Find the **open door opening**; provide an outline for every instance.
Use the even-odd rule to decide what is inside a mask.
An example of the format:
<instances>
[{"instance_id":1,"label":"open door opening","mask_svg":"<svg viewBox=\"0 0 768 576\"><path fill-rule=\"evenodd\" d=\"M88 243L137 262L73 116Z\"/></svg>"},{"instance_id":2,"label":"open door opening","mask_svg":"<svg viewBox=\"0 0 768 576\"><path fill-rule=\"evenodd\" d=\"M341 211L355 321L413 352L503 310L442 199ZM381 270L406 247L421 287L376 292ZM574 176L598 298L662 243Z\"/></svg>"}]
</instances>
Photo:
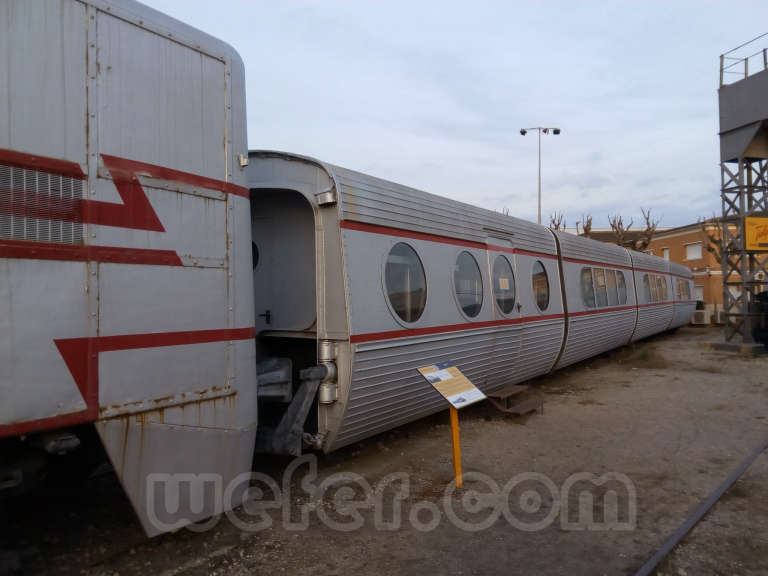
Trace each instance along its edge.
<instances>
[{"instance_id":1,"label":"open door opening","mask_svg":"<svg viewBox=\"0 0 768 576\"><path fill-rule=\"evenodd\" d=\"M251 193L253 271L256 319L259 401L259 430L257 438L257 452L299 454L304 443L311 442L317 431L317 408L315 400L320 375L311 370L318 364L316 328L317 323L315 241L315 223L313 208L305 197L295 190L253 189Z\"/></svg>"}]
</instances>

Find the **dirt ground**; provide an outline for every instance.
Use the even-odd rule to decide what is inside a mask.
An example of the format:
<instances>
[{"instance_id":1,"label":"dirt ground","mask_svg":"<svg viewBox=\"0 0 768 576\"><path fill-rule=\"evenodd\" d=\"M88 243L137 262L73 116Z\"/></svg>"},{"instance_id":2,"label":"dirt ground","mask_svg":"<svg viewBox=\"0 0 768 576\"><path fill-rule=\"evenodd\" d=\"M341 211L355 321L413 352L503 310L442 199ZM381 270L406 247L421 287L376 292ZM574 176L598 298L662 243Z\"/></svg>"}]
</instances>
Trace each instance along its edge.
<instances>
[{"instance_id":1,"label":"dirt ground","mask_svg":"<svg viewBox=\"0 0 768 576\"><path fill-rule=\"evenodd\" d=\"M333 505L331 489L320 503L312 503L295 475L289 497L291 520L298 521L301 508L308 510L308 526L295 530L282 519L280 510L267 511L272 527L245 532L226 518L202 534L184 530L147 541L111 473L90 480L84 491L74 494L51 488L32 498L5 504L0 529L0 573L71 575L158 574L166 575L247 574L379 575L384 574L633 574L696 507L768 434L768 357L744 358L701 348L698 342L719 339L715 330L685 328L542 377L533 383L544 400L544 411L523 416L506 416L485 403L461 411L461 433L464 469L468 473L464 488L445 498L444 491L453 478L448 411L318 458L318 483L341 472L358 474L373 486L391 472L406 473L410 492L401 502L392 495L404 496L403 484L392 484L382 494L383 519L390 520L397 509L403 510L399 529L378 529L371 507L360 510L362 526L344 530L328 527L334 521L348 528L353 506L366 495L353 484L334 493L343 500ZM768 573L768 500L762 491L768 480L768 455L763 454L662 564L659 575L760 574ZM583 480L584 492L565 489L580 473L620 474L601 484ZM279 482L288 460L262 459L255 466ZM258 518L252 508L237 515L248 520ZM496 509L500 517L482 523ZM499 484L495 494L489 481Z\"/></svg>"}]
</instances>

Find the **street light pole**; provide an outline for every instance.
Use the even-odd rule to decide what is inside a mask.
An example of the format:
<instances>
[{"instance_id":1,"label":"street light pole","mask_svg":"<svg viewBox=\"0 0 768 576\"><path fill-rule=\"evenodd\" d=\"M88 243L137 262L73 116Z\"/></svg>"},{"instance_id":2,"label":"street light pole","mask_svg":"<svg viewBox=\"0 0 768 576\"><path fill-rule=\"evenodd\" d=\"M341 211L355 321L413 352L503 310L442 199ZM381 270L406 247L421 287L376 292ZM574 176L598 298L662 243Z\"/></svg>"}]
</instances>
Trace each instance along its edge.
<instances>
[{"instance_id":1,"label":"street light pole","mask_svg":"<svg viewBox=\"0 0 768 576\"><path fill-rule=\"evenodd\" d=\"M542 163L542 142L541 144L542 132L547 135L551 130L553 135L559 135L561 131L559 128L543 127L534 127L532 128L524 128L520 130L520 134L524 137L529 130L536 130L538 133L538 224L542 224L542 196L541 185Z\"/></svg>"},{"instance_id":2,"label":"street light pole","mask_svg":"<svg viewBox=\"0 0 768 576\"><path fill-rule=\"evenodd\" d=\"M542 221L542 205L541 182L541 139L542 131L540 128L538 131L538 224L541 225Z\"/></svg>"}]
</instances>

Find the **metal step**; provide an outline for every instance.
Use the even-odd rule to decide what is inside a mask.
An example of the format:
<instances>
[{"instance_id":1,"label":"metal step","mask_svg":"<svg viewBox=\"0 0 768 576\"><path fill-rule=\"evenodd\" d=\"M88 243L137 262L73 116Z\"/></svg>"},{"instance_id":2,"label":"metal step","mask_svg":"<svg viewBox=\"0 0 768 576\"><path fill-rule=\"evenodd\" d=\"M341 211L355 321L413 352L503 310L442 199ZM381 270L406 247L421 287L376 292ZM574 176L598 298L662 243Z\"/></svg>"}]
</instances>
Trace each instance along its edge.
<instances>
[{"instance_id":1,"label":"metal step","mask_svg":"<svg viewBox=\"0 0 768 576\"><path fill-rule=\"evenodd\" d=\"M543 399L540 395L536 394L532 397L521 398L520 395L529 396L528 394L523 394L531 388L525 385L509 385L497 390L486 394L491 403L499 410L505 413L520 415L535 411L543 414Z\"/></svg>"}]
</instances>

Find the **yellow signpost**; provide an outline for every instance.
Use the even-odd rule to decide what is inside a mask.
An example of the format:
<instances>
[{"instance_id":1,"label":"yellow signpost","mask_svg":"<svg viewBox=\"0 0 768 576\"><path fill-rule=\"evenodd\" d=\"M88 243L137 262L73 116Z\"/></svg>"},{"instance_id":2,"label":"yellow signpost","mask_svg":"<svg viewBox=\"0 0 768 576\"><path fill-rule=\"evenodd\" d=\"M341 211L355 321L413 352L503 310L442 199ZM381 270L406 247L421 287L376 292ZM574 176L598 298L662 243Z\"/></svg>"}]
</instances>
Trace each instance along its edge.
<instances>
[{"instance_id":1,"label":"yellow signpost","mask_svg":"<svg viewBox=\"0 0 768 576\"><path fill-rule=\"evenodd\" d=\"M451 436L452 440L454 468L457 488L461 488L463 484L462 480L461 459L459 432L458 410L487 398L459 369L450 362L442 362L417 369L424 377L450 404Z\"/></svg>"},{"instance_id":2,"label":"yellow signpost","mask_svg":"<svg viewBox=\"0 0 768 576\"><path fill-rule=\"evenodd\" d=\"M745 217L745 234L746 250L768 250L768 217Z\"/></svg>"}]
</instances>

